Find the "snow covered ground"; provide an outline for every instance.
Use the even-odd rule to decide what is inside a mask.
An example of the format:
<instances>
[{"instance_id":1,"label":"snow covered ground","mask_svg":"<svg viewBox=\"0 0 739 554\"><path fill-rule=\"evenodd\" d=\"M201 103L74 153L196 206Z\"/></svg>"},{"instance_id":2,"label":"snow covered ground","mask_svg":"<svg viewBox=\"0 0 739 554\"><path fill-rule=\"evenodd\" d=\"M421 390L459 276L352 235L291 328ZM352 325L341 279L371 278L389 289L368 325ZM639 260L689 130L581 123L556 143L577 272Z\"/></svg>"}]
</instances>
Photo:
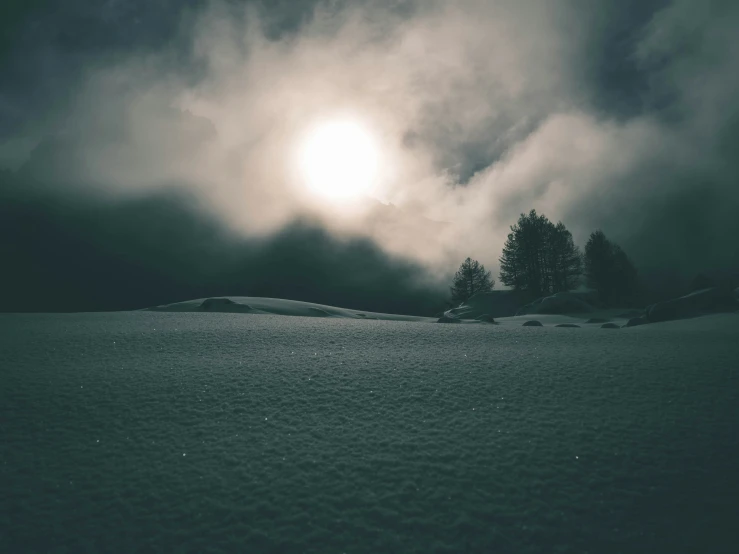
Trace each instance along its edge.
<instances>
[{"instance_id":1,"label":"snow covered ground","mask_svg":"<svg viewBox=\"0 0 739 554\"><path fill-rule=\"evenodd\" d=\"M436 318L369 312L294 300L256 297L245 297L231 296L229 297L203 298L148 308L149 311L170 312L199 312L244 313L254 315L262 315L266 314L311 317L327 317L357 319L377 319L397 321L436 321Z\"/></svg>"},{"instance_id":2,"label":"snow covered ground","mask_svg":"<svg viewBox=\"0 0 739 554\"><path fill-rule=\"evenodd\" d=\"M139 313L0 315L0 552L179 551L380 553L411 552L734 552L739 539L739 314L726 314L615 330L552 327L563 316L537 316L546 326L530 328L512 320L501 325L439 325L418 322L222 313Z\"/></svg>"}]
</instances>

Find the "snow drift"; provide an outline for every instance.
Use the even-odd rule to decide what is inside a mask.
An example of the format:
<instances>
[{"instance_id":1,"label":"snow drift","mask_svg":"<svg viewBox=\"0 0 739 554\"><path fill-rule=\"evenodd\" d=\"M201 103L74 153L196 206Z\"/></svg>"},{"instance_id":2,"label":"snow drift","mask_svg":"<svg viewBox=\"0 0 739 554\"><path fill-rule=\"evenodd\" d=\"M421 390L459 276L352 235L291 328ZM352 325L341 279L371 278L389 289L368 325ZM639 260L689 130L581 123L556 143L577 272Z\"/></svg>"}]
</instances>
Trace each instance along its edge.
<instances>
[{"instance_id":1,"label":"snow drift","mask_svg":"<svg viewBox=\"0 0 739 554\"><path fill-rule=\"evenodd\" d=\"M347 309L307 302L285 299L253 297L218 297L185 301L148 308L147 311L166 312L208 312L231 313L262 314L311 317L365 319L406 321L435 321L435 319L416 316L381 313Z\"/></svg>"},{"instance_id":2,"label":"snow drift","mask_svg":"<svg viewBox=\"0 0 739 554\"><path fill-rule=\"evenodd\" d=\"M518 310L525 302L525 294L514 291L503 290L479 293L475 294L457 307L446 311L444 316L464 319L497 318L514 316Z\"/></svg>"},{"instance_id":3,"label":"snow drift","mask_svg":"<svg viewBox=\"0 0 739 554\"><path fill-rule=\"evenodd\" d=\"M716 287L696 291L681 297L649 306L645 311L646 320L651 323L688 318L714 313L731 312L739 310L739 302L731 290Z\"/></svg>"}]
</instances>

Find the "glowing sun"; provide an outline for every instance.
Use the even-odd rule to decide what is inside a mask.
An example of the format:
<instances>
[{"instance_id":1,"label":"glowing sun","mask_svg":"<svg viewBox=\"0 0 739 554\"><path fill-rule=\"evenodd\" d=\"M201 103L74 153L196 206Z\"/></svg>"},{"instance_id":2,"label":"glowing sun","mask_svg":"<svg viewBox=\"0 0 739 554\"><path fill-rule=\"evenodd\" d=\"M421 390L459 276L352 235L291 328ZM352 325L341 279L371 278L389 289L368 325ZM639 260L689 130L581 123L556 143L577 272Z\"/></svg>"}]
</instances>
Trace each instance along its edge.
<instances>
[{"instance_id":1,"label":"glowing sun","mask_svg":"<svg viewBox=\"0 0 739 554\"><path fill-rule=\"evenodd\" d=\"M301 174L307 185L312 191L329 198L339 200L355 199L367 193L372 187L377 177L378 165L378 152L372 136L359 124L351 121L335 121L317 126L304 140L299 153L299 162Z\"/></svg>"}]
</instances>

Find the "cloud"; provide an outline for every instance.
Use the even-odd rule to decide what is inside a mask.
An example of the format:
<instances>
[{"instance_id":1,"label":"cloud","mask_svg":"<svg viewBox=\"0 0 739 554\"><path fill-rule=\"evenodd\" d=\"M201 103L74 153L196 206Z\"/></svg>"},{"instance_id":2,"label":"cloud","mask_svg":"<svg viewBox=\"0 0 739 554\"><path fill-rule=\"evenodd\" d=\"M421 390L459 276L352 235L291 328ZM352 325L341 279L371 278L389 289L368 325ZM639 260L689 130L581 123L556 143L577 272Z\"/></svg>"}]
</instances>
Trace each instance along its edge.
<instances>
[{"instance_id":1,"label":"cloud","mask_svg":"<svg viewBox=\"0 0 739 554\"><path fill-rule=\"evenodd\" d=\"M176 16L157 12L136 26L140 45L128 52L122 39L98 36L106 56L96 56L94 44L75 45L66 55L55 55L53 66L83 62L68 82L59 108L39 111L38 117L22 118L24 82L0 98L10 121L32 120L0 145L0 159L16 156L21 146L41 142L22 171L33 179L78 194L125 201L168 190L193 196L203 212L244 237L266 237L308 219L337 237L368 238L390 255L410 258L442 276L470 254L494 270L507 230L521 212L533 208L569 225L581 245L596 227L623 245L645 272L667 268L687 274L700 269L736 269L739 259L734 243L739 165L734 156L739 140L737 8L727 1L601 2L598 8L573 0L539 3L437 0L432 2L309 2L266 8L267 4L195 3ZM301 133L316 121L348 114L364 123L382 146L383 172L376 196L399 207L378 217L375 207L348 214L321 204L307 193L295 172L294 152ZM134 21L145 13L132 8L127 12L105 12L112 21ZM50 46L42 41L29 60L47 59ZM431 235L423 222L429 219L446 222ZM166 40L152 38L163 28ZM72 16L61 11L58 22Z\"/></svg>"},{"instance_id":2,"label":"cloud","mask_svg":"<svg viewBox=\"0 0 739 554\"><path fill-rule=\"evenodd\" d=\"M13 186L0 189L0 233L13 239L0 243L0 255L5 263L0 282L5 293L0 301L0 311L76 311L137 309L181 300L225 295L275 297L317 302L360 310L431 315L444 308L445 287L433 279L417 264L385 254L369 239L336 237L309 221L297 221L266 237L247 237L227 231L219 221L204 214L193 199L172 188L143 196L107 201L87 196L73 198L65 194L29 194L27 182L14 180Z\"/></svg>"}]
</instances>

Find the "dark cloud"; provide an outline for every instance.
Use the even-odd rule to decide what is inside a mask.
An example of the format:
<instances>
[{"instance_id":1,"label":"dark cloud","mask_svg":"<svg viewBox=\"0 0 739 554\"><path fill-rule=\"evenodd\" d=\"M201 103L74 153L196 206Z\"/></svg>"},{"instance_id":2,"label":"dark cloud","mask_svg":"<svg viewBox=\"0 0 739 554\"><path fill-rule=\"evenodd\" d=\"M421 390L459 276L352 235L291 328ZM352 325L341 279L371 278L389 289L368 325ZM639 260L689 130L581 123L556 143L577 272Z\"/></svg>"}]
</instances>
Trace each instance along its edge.
<instances>
[{"instance_id":1,"label":"dark cloud","mask_svg":"<svg viewBox=\"0 0 739 554\"><path fill-rule=\"evenodd\" d=\"M469 254L494 269L508 226L531 207L567 224L581 244L596 227L624 246L644 274L686 280L699 271L738 271L739 141L739 7L727 0L555 0L545 3L473 0L419 2L305 1L141 1L5 2L0 20L0 165L23 169L3 179L14 183L11 203L4 204L6 232L24 238L7 255L17 262L16 285L41 287L64 251L89 273L60 272L59 306L86 301L91 306L132 306L138 298L159 302L160 294L127 286L152 280L151 291L177 290L178 298L227 292L279 295L371 309L428 311L435 287L422 285L422 270L385 253L422 261L441 275ZM448 224L437 246L426 233L384 231L363 220L347 231L330 219L309 218L284 176L285 146L312 116L334 109L354 108L376 124L395 174L387 198ZM111 287L93 284L98 266L127 277ZM113 288L122 291L118 305L108 295ZM36 231L23 227L34 220Z\"/></svg>"},{"instance_id":2,"label":"dark cloud","mask_svg":"<svg viewBox=\"0 0 739 554\"><path fill-rule=\"evenodd\" d=\"M638 58L636 52L647 31L647 27L656 14L670 5L670 0L603 0L596 2L573 0L580 17L571 23L573 27L579 27L585 39L578 55L577 65L582 82L587 85L587 99L594 109L608 117L630 118L661 109L666 99L655 94L651 87L651 73Z\"/></svg>"},{"instance_id":3,"label":"dark cloud","mask_svg":"<svg viewBox=\"0 0 739 554\"><path fill-rule=\"evenodd\" d=\"M338 239L309 222L296 222L268 237L248 239L228 232L221 224L205 216L192 199L170 192L115 202L36 189L32 195L15 176L6 171L0 175L0 234L10 239L0 243L0 257L3 261L0 286L5 292L0 300L0 311L74 311L134 309L199 297L233 295L286 298L379 312L432 315L445 307L446 288L430 280L424 270L415 264L386 255L367 239Z\"/></svg>"}]
</instances>

